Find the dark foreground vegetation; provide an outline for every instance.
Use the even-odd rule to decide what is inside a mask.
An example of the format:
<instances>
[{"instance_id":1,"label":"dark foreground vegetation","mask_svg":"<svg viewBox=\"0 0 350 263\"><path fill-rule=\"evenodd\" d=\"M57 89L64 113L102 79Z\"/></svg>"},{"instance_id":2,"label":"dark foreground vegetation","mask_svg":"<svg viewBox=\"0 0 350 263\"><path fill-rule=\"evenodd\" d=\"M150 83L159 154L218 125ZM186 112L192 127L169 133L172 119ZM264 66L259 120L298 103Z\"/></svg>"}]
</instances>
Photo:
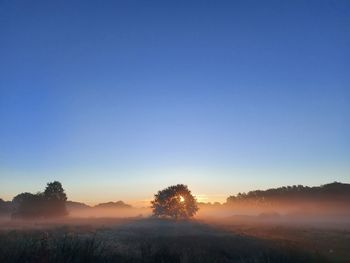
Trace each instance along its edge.
<instances>
[{"instance_id":1,"label":"dark foreground vegetation","mask_svg":"<svg viewBox=\"0 0 350 263\"><path fill-rule=\"evenodd\" d=\"M246 262L287 263L305 262L309 263L316 262L348 262L342 258L335 258L329 257L318 250L305 248L303 244L287 239L288 235L292 236L295 231L291 228L283 239L266 238L250 235L243 232L245 228L238 224L232 224L230 229L214 224L192 221L176 221L153 219L136 219L130 220L106 219L106 221L94 219L98 221L73 221L64 223L60 222L51 224L38 222L25 226L11 223L0 231L0 262L44 262L153 262L237 262L242 263Z\"/></svg>"}]
</instances>

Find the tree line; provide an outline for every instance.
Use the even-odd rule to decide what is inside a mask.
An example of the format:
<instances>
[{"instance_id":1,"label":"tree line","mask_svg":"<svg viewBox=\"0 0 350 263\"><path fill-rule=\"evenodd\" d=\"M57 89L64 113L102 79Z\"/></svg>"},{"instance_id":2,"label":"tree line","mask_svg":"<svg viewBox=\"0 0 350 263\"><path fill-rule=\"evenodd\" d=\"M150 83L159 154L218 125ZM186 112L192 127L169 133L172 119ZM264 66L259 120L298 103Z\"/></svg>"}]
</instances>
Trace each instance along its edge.
<instances>
[{"instance_id":1,"label":"tree line","mask_svg":"<svg viewBox=\"0 0 350 263\"><path fill-rule=\"evenodd\" d=\"M300 203L304 201L319 202L335 202L339 203L350 204L350 184L346 184L335 182L334 183L313 187L298 185L267 189L268 190L256 190L229 196L226 201L225 205L229 206L239 204L268 205L295 201ZM0 211L12 212L12 219L20 218L57 217L67 215L67 196L60 182L55 181L47 184L45 191L34 194L28 192L19 194L13 198L12 202L6 202L0 199ZM151 203L151 208L155 217L166 217L178 219L185 218L190 218L196 214L200 206L206 204L199 204L186 185L180 184L171 186L159 191L155 194L154 199ZM131 207L120 201L115 203L111 202L98 205L94 207L106 208L119 206L126 207ZM219 203L215 206L222 206Z\"/></svg>"},{"instance_id":2,"label":"tree line","mask_svg":"<svg viewBox=\"0 0 350 263\"><path fill-rule=\"evenodd\" d=\"M34 194L26 192L19 194L13 198L12 202L6 202L0 199L0 212L3 210L10 212L12 212L11 217L15 219L46 218L55 217L60 217L68 215L67 206L67 196L60 182L56 181L48 183L44 191ZM197 202L195 198L191 193L187 186L182 184L178 184L167 188L160 191L156 194L154 199L151 203L154 217L165 217L177 219L185 219L194 216L198 210ZM95 208L115 208L116 206L126 208L131 208L131 206L126 204L121 201L116 202L110 202L97 205Z\"/></svg>"},{"instance_id":3,"label":"tree line","mask_svg":"<svg viewBox=\"0 0 350 263\"><path fill-rule=\"evenodd\" d=\"M286 187L273 188L265 190L260 190L250 191L246 193L239 193L236 195L232 195L227 198L226 204L230 205L244 203L253 203L264 204L279 203L296 201L300 202L301 201L324 202L332 201L343 202L345 203L350 202L350 184L345 184L337 182L332 183L314 187L310 187L301 185L285 186Z\"/></svg>"}]
</instances>

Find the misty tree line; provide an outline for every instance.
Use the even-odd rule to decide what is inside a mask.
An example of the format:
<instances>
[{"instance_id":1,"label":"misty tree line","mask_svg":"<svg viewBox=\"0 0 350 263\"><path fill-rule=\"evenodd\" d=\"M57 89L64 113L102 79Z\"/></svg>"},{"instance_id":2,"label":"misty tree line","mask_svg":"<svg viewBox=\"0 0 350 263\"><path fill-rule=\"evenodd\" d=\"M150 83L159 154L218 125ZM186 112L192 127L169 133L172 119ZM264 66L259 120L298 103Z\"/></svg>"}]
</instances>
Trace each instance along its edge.
<instances>
[{"instance_id":1,"label":"misty tree line","mask_svg":"<svg viewBox=\"0 0 350 263\"><path fill-rule=\"evenodd\" d=\"M244 203L255 203L264 204L279 203L287 201L311 201L324 202L329 201L346 202L350 202L350 184L346 184L336 182L332 183L319 186L315 187L311 187L300 185L289 186L269 189L265 190L260 190L250 191L247 193L240 193L228 197L226 204L230 205Z\"/></svg>"},{"instance_id":2,"label":"misty tree line","mask_svg":"<svg viewBox=\"0 0 350 263\"><path fill-rule=\"evenodd\" d=\"M0 210L11 211L13 219L22 218L44 218L64 216L68 214L66 206L67 197L61 183L57 181L47 183L47 185L44 191L34 194L26 192L18 195L13 198L12 202L6 202L0 199ZM167 188L160 191L155 195L155 199L151 202L152 206L153 214L156 217L167 217L177 219L185 219L194 216L198 209L196 198L191 193L187 186L182 184L178 184ZM102 208L114 207L115 203L111 202L95 206ZM120 201L116 203L130 208L132 207Z\"/></svg>"},{"instance_id":3,"label":"misty tree line","mask_svg":"<svg viewBox=\"0 0 350 263\"><path fill-rule=\"evenodd\" d=\"M346 184L336 182L324 185L317 187L309 187L300 185L275 188L266 190L258 190L229 196L224 206L232 206L239 204L270 205L287 202L294 201L300 202L305 201L318 202L334 202L350 204L350 184ZM0 199L0 212L12 213L12 218L24 218L53 217L64 216L68 214L66 207L67 197L60 182L56 181L48 183L44 191L35 194L29 193L22 193L14 197L12 202L6 202ZM186 185L178 184L164 189L155 194L154 199L151 203L153 215L157 217L168 217L177 219L184 218L189 218L195 215L199 208L198 205L206 205L201 203L199 204ZM109 207L115 203L107 203L100 207ZM215 203L214 206L221 206L221 203ZM125 203L123 207L128 207Z\"/></svg>"}]
</instances>

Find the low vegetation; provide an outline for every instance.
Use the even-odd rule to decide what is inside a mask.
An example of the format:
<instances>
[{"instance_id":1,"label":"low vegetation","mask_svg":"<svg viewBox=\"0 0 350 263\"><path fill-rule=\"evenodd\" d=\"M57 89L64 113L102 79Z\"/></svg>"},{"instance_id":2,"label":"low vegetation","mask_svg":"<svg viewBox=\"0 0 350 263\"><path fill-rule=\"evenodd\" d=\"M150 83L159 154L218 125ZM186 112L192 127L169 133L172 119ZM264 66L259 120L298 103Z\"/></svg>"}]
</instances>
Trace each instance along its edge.
<instances>
[{"instance_id":1,"label":"low vegetation","mask_svg":"<svg viewBox=\"0 0 350 263\"><path fill-rule=\"evenodd\" d=\"M289 242L278 242L265 240L219 229L209 225L193 221L177 221L152 219L132 220L118 225L112 224L100 226L88 225L74 225L59 226L33 230L3 230L0 235L0 262L19 262L23 263L40 262L63 262L67 263L84 262L196 262L226 262L253 263L257 262L268 263L278 262L283 263L293 263L297 262L318 263L327 262L327 259L317 253L305 251Z\"/></svg>"}]
</instances>

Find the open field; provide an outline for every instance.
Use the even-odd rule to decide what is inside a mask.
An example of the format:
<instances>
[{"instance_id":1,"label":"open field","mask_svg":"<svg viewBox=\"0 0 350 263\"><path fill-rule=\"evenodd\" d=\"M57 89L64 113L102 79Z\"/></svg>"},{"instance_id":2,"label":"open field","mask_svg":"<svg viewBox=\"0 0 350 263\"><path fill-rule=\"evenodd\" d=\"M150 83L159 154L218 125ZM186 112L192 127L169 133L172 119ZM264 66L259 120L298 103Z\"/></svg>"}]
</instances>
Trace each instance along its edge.
<instances>
[{"instance_id":1,"label":"open field","mask_svg":"<svg viewBox=\"0 0 350 263\"><path fill-rule=\"evenodd\" d=\"M282 222L263 222L255 220L243 220L239 218L232 218L217 220L174 221L166 220L134 218L124 219L112 218L78 219L71 218L66 220L45 222L36 221L26 222L4 220L0 227L0 262L243 262L349 262L350 256L350 229L348 225L344 224L333 227L326 225L311 226L306 224L293 225Z\"/></svg>"}]
</instances>

